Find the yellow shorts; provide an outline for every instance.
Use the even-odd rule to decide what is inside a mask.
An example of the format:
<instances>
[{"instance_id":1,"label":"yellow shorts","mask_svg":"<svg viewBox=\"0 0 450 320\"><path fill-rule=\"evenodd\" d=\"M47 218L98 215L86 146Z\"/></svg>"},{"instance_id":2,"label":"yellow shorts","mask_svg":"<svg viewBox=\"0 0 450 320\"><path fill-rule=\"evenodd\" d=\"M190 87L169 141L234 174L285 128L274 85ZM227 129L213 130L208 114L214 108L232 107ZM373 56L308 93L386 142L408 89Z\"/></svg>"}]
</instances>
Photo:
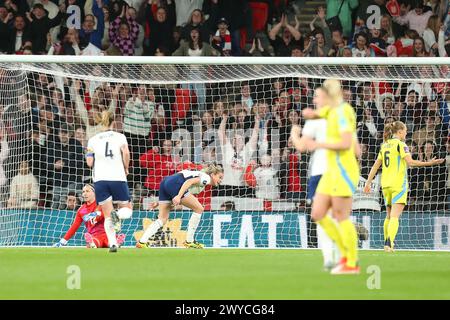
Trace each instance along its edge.
<instances>
[{"instance_id":1,"label":"yellow shorts","mask_svg":"<svg viewBox=\"0 0 450 320\"><path fill-rule=\"evenodd\" d=\"M345 174L329 172L326 172L321 178L318 186L316 192L317 193L329 195L333 197L351 197L355 192L358 184L359 178L358 174L349 175L345 173Z\"/></svg>"},{"instance_id":2,"label":"yellow shorts","mask_svg":"<svg viewBox=\"0 0 450 320\"><path fill-rule=\"evenodd\" d=\"M396 203L401 204L405 204L406 206L407 201L408 191L407 187L403 188L394 188L386 187L388 188L383 188L382 191L385 201L386 206L391 206Z\"/></svg>"}]
</instances>

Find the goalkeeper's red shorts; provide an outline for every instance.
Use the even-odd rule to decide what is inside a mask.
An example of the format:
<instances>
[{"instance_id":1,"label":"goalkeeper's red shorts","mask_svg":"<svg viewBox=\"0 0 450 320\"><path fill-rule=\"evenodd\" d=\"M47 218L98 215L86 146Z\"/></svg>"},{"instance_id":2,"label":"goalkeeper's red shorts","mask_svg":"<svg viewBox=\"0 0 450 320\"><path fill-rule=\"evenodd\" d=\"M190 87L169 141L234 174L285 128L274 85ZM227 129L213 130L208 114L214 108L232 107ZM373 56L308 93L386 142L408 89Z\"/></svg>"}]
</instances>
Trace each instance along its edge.
<instances>
[{"instance_id":1,"label":"goalkeeper's red shorts","mask_svg":"<svg viewBox=\"0 0 450 320\"><path fill-rule=\"evenodd\" d=\"M89 233L85 233L86 247L91 248L93 243L97 248L109 248L109 244L106 233L95 235L93 235ZM123 243L125 239L125 235L123 234L117 234L116 237L118 245L121 246Z\"/></svg>"}]
</instances>

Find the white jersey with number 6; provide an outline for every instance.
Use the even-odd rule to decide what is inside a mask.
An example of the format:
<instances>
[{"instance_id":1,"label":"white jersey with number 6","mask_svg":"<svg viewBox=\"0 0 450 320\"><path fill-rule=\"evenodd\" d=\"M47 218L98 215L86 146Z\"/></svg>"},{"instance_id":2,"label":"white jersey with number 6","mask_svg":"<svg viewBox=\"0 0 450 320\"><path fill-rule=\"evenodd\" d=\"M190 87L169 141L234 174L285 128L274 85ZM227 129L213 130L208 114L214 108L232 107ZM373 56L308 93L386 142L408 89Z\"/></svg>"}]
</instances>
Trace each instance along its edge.
<instances>
[{"instance_id":1,"label":"white jersey with number 6","mask_svg":"<svg viewBox=\"0 0 450 320\"><path fill-rule=\"evenodd\" d=\"M122 157L121 147L128 144L125 136L120 133L112 131L105 131L97 134L88 140L88 153L94 153L93 182L104 181L127 181L124 167Z\"/></svg>"}]
</instances>

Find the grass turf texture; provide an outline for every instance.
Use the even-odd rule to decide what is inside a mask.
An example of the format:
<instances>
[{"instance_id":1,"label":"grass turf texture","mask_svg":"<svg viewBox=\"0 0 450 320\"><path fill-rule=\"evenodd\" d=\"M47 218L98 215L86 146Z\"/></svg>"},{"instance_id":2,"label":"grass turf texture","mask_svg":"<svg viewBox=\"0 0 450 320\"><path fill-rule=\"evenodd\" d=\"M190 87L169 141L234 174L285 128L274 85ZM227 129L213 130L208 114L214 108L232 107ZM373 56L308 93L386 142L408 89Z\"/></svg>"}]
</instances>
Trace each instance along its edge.
<instances>
[{"instance_id":1,"label":"grass turf texture","mask_svg":"<svg viewBox=\"0 0 450 320\"><path fill-rule=\"evenodd\" d=\"M108 253L106 249L64 248L1 248L0 253L0 299L207 299L450 299L450 252L398 252L387 254L381 251L360 251L362 273L358 276L332 276L322 271L321 253L317 250L259 250L209 249L205 250L171 249L139 249L124 248L115 254ZM72 264L81 268L81 290L68 290L65 285L69 275L66 270ZM367 281L370 276L366 271L369 265L378 265L381 270L381 289L368 290Z\"/></svg>"}]
</instances>

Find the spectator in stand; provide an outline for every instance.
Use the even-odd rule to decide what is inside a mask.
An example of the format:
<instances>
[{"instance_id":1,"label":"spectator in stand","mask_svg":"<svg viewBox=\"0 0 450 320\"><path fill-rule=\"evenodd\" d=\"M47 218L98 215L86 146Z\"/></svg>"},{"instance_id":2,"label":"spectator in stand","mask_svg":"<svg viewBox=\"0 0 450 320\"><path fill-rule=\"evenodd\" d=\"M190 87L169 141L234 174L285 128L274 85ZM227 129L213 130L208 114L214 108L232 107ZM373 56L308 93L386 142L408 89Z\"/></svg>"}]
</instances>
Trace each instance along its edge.
<instances>
[{"instance_id":1,"label":"spectator in stand","mask_svg":"<svg viewBox=\"0 0 450 320\"><path fill-rule=\"evenodd\" d=\"M340 22L341 22L343 35L350 38L352 37L352 12L358 7L359 1L357 0L327 0L327 19L331 18L338 15ZM342 3L342 8L341 6Z\"/></svg>"},{"instance_id":2,"label":"spectator in stand","mask_svg":"<svg viewBox=\"0 0 450 320\"><path fill-rule=\"evenodd\" d=\"M370 141L375 142L378 137L379 139L379 133L383 131L377 125L377 123L372 114L373 110L369 107L364 108L362 117L361 121L357 123L357 131L358 139L364 144L370 145ZM375 143L371 144L375 146Z\"/></svg>"},{"instance_id":3,"label":"spectator in stand","mask_svg":"<svg viewBox=\"0 0 450 320\"><path fill-rule=\"evenodd\" d=\"M96 134L100 132L102 127L100 121L99 114L104 110L114 113L117 105L117 100L119 95L119 91L122 87L121 85L117 85L112 92L111 101L108 110L105 105L104 106L105 101L99 101L102 99L92 99L92 106L90 110L86 110L85 104L80 94L81 86L82 82L79 80L74 80L72 83L71 93L74 98L77 111L78 115L81 119L86 128L86 135L87 139L91 138Z\"/></svg>"},{"instance_id":4,"label":"spectator in stand","mask_svg":"<svg viewBox=\"0 0 450 320\"><path fill-rule=\"evenodd\" d=\"M4 3L5 8L15 16L20 15L25 16L26 12L30 11L29 1L23 0L5 0Z\"/></svg>"},{"instance_id":5,"label":"spectator in stand","mask_svg":"<svg viewBox=\"0 0 450 320\"><path fill-rule=\"evenodd\" d=\"M232 55L232 40L230 31L228 29L229 24L227 20L225 18L221 18L218 22L217 26L218 28L214 35L212 39L213 47L215 49L223 56L228 56Z\"/></svg>"},{"instance_id":6,"label":"spectator in stand","mask_svg":"<svg viewBox=\"0 0 450 320\"><path fill-rule=\"evenodd\" d=\"M342 51L345 46L343 35L341 30L334 30L331 34L331 46L329 52L328 51L329 56L333 57L340 56L338 55L342 53Z\"/></svg>"},{"instance_id":7,"label":"spectator in stand","mask_svg":"<svg viewBox=\"0 0 450 320\"><path fill-rule=\"evenodd\" d=\"M83 21L79 34L81 46L84 50L90 43L99 49L105 49L107 48L102 46L102 41L104 38L104 34L107 33L108 35L108 41L109 39L109 29L110 28L106 29L105 24L105 18L103 0L94 0L92 4L92 14L86 14ZM108 26L109 28L109 21Z\"/></svg>"},{"instance_id":8,"label":"spectator in stand","mask_svg":"<svg viewBox=\"0 0 450 320\"><path fill-rule=\"evenodd\" d=\"M417 144L419 148L422 148L423 144L428 141L430 141L434 143L436 142L436 137L439 133L437 129L437 125L439 121L439 118L433 113L428 114L428 115L425 120L425 125L420 129L414 132L412 136L413 142Z\"/></svg>"},{"instance_id":9,"label":"spectator in stand","mask_svg":"<svg viewBox=\"0 0 450 320\"><path fill-rule=\"evenodd\" d=\"M424 6L423 1L417 1L415 8L411 10L406 14L398 16L393 16L393 20L401 25L409 26L407 27L416 31L421 37L425 29L426 29L428 20L433 14L432 10L424 12Z\"/></svg>"},{"instance_id":10,"label":"spectator in stand","mask_svg":"<svg viewBox=\"0 0 450 320\"><path fill-rule=\"evenodd\" d=\"M203 12L210 15L209 19L214 26L223 16L229 24L228 29L230 33L232 46L231 51L231 56L241 56L241 49L240 45L241 41L241 29L246 29L248 35L248 39L252 39L253 35L251 19L251 13L248 4L248 0L204 0Z\"/></svg>"},{"instance_id":11,"label":"spectator in stand","mask_svg":"<svg viewBox=\"0 0 450 320\"><path fill-rule=\"evenodd\" d=\"M395 43L387 48L387 56L390 57L412 57L413 53L413 49L414 39L419 36L417 32L414 30L406 30L404 34L398 39L395 42Z\"/></svg>"},{"instance_id":12,"label":"spectator in stand","mask_svg":"<svg viewBox=\"0 0 450 320\"><path fill-rule=\"evenodd\" d=\"M84 150L87 146L86 132L85 128L81 125L76 127L75 128L74 138L80 143Z\"/></svg>"},{"instance_id":13,"label":"spectator in stand","mask_svg":"<svg viewBox=\"0 0 450 320\"><path fill-rule=\"evenodd\" d=\"M36 54L46 54L47 34L49 33L50 29L60 24L63 15L60 11L53 19L49 19L47 10L45 10L43 4L38 3L33 6L32 12L27 12L26 16L29 22L30 38L31 36L33 53Z\"/></svg>"},{"instance_id":14,"label":"spectator in stand","mask_svg":"<svg viewBox=\"0 0 450 320\"><path fill-rule=\"evenodd\" d=\"M438 101L439 101L439 113L442 119L443 127L445 128L449 128L450 126L450 85L448 84L447 84L444 89L443 89Z\"/></svg>"},{"instance_id":15,"label":"spectator in stand","mask_svg":"<svg viewBox=\"0 0 450 320\"><path fill-rule=\"evenodd\" d=\"M151 128L151 123L155 110L155 98L153 88L148 88L143 84L139 84L133 91L132 97L126 102L123 114L123 130L131 149L131 171L132 175L131 179L136 183L141 182L141 172L139 164L139 156L143 154L147 151L149 146L148 141Z\"/></svg>"},{"instance_id":16,"label":"spectator in stand","mask_svg":"<svg viewBox=\"0 0 450 320\"><path fill-rule=\"evenodd\" d=\"M381 16L380 23L380 28L386 32L387 38L386 43L389 44L389 45L394 43L396 38L393 31L392 18L389 14L384 14Z\"/></svg>"},{"instance_id":17,"label":"spectator in stand","mask_svg":"<svg viewBox=\"0 0 450 320\"><path fill-rule=\"evenodd\" d=\"M269 46L267 46L263 45L264 41L262 41L264 35L260 32L255 35L252 42L252 45L247 44L243 53L244 56L251 56L255 57L264 56L272 56L273 54L273 49ZM291 51L291 56L303 56L303 53L300 47L293 47ZM298 55L294 54L294 50L296 52L300 51L301 55Z\"/></svg>"},{"instance_id":18,"label":"spectator in stand","mask_svg":"<svg viewBox=\"0 0 450 320\"><path fill-rule=\"evenodd\" d=\"M309 46L304 50L305 55L308 55L312 57L325 57L329 56L330 52L330 45L326 42L324 33L322 29L316 28L313 32Z\"/></svg>"},{"instance_id":19,"label":"spectator in stand","mask_svg":"<svg viewBox=\"0 0 450 320\"><path fill-rule=\"evenodd\" d=\"M260 166L256 167L253 172L256 179L256 185L255 192L256 198L262 199L273 200L279 199L280 197L279 183L277 175L278 173L276 169L272 165L272 160L270 155L266 154L260 157Z\"/></svg>"},{"instance_id":20,"label":"spectator in stand","mask_svg":"<svg viewBox=\"0 0 450 320\"><path fill-rule=\"evenodd\" d=\"M440 28L441 30L442 23L437 15L434 15L429 18L427 25L427 28L424 30L423 37L425 44L425 49L423 50L430 52L431 57L432 56L439 56L439 47L438 43Z\"/></svg>"},{"instance_id":21,"label":"spectator in stand","mask_svg":"<svg viewBox=\"0 0 450 320\"><path fill-rule=\"evenodd\" d=\"M81 55L81 50L79 44L79 40L78 31L74 28L70 28L66 30L62 30L60 35L62 40L58 42L53 44L48 51L48 55Z\"/></svg>"},{"instance_id":22,"label":"spectator in stand","mask_svg":"<svg viewBox=\"0 0 450 320\"><path fill-rule=\"evenodd\" d=\"M6 18L7 21L1 20L0 23L0 52L11 54L18 54L23 53L24 48L32 45L31 33L27 27L26 24L25 16L19 15L15 16L12 28L10 27L8 18L11 17L12 19L12 14L8 14Z\"/></svg>"},{"instance_id":23,"label":"spectator in stand","mask_svg":"<svg viewBox=\"0 0 450 320\"><path fill-rule=\"evenodd\" d=\"M82 186L81 184L85 168L84 155L84 151L78 141L72 138L70 133L71 129L68 125L62 124L59 129L58 137L52 145L49 145L48 152L49 170L53 172L53 188L52 209L59 209L61 205L65 203L68 192L71 191L77 192L81 190Z\"/></svg>"},{"instance_id":24,"label":"spectator in stand","mask_svg":"<svg viewBox=\"0 0 450 320\"><path fill-rule=\"evenodd\" d=\"M171 48L171 37L176 20L175 11L175 6L172 0L167 1L167 7L158 6L159 1L149 0L145 6L145 24L144 51L144 55L154 55L158 47Z\"/></svg>"},{"instance_id":25,"label":"spectator in stand","mask_svg":"<svg viewBox=\"0 0 450 320\"><path fill-rule=\"evenodd\" d=\"M4 164L8 158L10 150L7 137L6 132L4 128L1 128L0 131L0 196L0 207L3 207L3 201L6 200L3 195L7 192L6 191L8 181L5 173Z\"/></svg>"},{"instance_id":26,"label":"spectator in stand","mask_svg":"<svg viewBox=\"0 0 450 320\"><path fill-rule=\"evenodd\" d=\"M111 44L116 48L120 50L121 55L126 56L133 56L135 52L136 41L138 37L139 33L139 27L137 23L129 13L127 6L123 6L122 13L111 23L109 31L109 36Z\"/></svg>"},{"instance_id":27,"label":"spectator in stand","mask_svg":"<svg viewBox=\"0 0 450 320\"><path fill-rule=\"evenodd\" d=\"M104 18L103 21L104 21L103 34L101 38L101 45L100 49L105 50L110 47L109 31L110 25L110 15L109 8L106 6L102 6L102 10Z\"/></svg>"},{"instance_id":28,"label":"spectator in stand","mask_svg":"<svg viewBox=\"0 0 450 320\"><path fill-rule=\"evenodd\" d=\"M30 171L29 164L27 161L22 161L19 166L19 171L17 175L12 179L10 186L10 195L7 204L7 208L33 209L37 208L37 204L39 197L39 185L37 180Z\"/></svg>"},{"instance_id":29,"label":"spectator in stand","mask_svg":"<svg viewBox=\"0 0 450 320\"><path fill-rule=\"evenodd\" d=\"M222 165L224 169L224 178L221 185L217 190L219 196L244 196L251 195L254 191L244 186L243 175L253 155L257 150L257 146L259 130L259 117L257 114L255 118L255 124L250 139L246 144L244 136L235 133L231 141L227 136L226 127L228 119L228 114L223 114L221 123L219 128L218 133L222 154Z\"/></svg>"},{"instance_id":30,"label":"spectator in stand","mask_svg":"<svg viewBox=\"0 0 450 320\"><path fill-rule=\"evenodd\" d=\"M177 56L212 56L213 54L212 47L206 42L201 38L201 34L198 28L193 27L191 31L189 41L181 41L180 46L172 55Z\"/></svg>"},{"instance_id":31,"label":"spectator in stand","mask_svg":"<svg viewBox=\"0 0 450 320\"><path fill-rule=\"evenodd\" d=\"M369 41L368 36L364 33L359 33L355 35L354 41L354 45L352 49L352 53L353 57L374 57L375 55L374 51L373 50L369 45Z\"/></svg>"},{"instance_id":32,"label":"spectator in stand","mask_svg":"<svg viewBox=\"0 0 450 320\"><path fill-rule=\"evenodd\" d=\"M268 131L269 152L274 160L277 160L273 152L275 152L279 155L282 150L286 147L287 143L287 139L289 134L288 127L288 121L287 116L288 112L287 108L282 107L278 99L272 107L272 116L267 125Z\"/></svg>"},{"instance_id":33,"label":"spectator in stand","mask_svg":"<svg viewBox=\"0 0 450 320\"><path fill-rule=\"evenodd\" d=\"M139 159L141 168L148 170L144 185L151 193L156 195L158 192L160 183L164 177L174 174L176 170L177 161L173 155L173 146L171 140L163 140L161 144L162 153L159 147L154 147L150 149L145 153L141 155Z\"/></svg>"},{"instance_id":34,"label":"spectator in stand","mask_svg":"<svg viewBox=\"0 0 450 320\"><path fill-rule=\"evenodd\" d=\"M282 150L281 157L279 174L280 178L280 187L281 197L285 199L291 199L297 201L304 201L305 199L306 182L307 172L307 165L309 161L309 156L305 153L301 154L294 149L292 144L292 140L290 138L288 141L287 147Z\"/></svg>"},{"instance_id":35,"label":"spectator in stand","mask_svg":"<svg viewBox=\"0 0 450 320\"><path fill-rule=\"evenodd\" d=\"M77 195L76 192L74 192L72 191L68 193L66 199L66 203L61 206L60 209L61 210L74 211L78 208L79 204L79 200Z\"/></svg>"},{"instance_id":36,"label":"spectator in stand","mask_svg":"<svg viewBox=\"0 0 450 320\"><path fill-rule=\"evenodd\" d=\"M332 33L326 21L326 10L323 6L319 6L317 9L316 14L314 18L309 25L312 32L317 29L321 30L325 38L325 41L329 46L332 42ZM340 30L333 30L334 33L334 31L338 31L342 34Z\"/></svg>"},{"instance_id":37,"label":"spectator in stand","mask_svg":"<svg viewBox=\"0 0 450 320\"><path fill-rule=\"evenodd\" d=\"M201 36L200 32L198 28L192 28L190 37L189 41L182 41L179 48L171 55L176 56L212 56L213 52L212 48L208 43L204 42ZM201 83L195 83L191 84L183 84L181 88L186 89L194 90L196 94L197 98L198 108L200 112L206 110L206 89L205 84ZM192 67L191 71L193 76L195 77L197 76L196 69Z\"/></svg>"},{"instance_id":38,"label":"spectator in stand","mask_svg":"<svg viewBox=\"0 0 450 320\"><path fill-rule=\"evenodd\" d=\"M422 37L418 37L414 39L413 50L413 57L425 57L429 56L429 54L425 49L425 42L423 38Z\"/></svg>"},{"instance_id":39,"label":"spectator in stand","mask_svg":"<svg viewBox=\"0 0 450 320\"><path fill-rule=\"evenodd\" d=\"M299 47L303 48L303 42L301 38L301 34L298 29L299 27L299 22L296 17L296 25L292 26L288 21L286 16L283 14L279 23L278 23L270 30L269 35L269 40L275 51L275 56L289 56L291 52L292 47ZM277 34L282 30L282 35L281 37Z\"/></svg>"},{"instance_id":40,"label":"spectator in stand","mask_svg":"<svg viewBox=\"0 0 450 320\"><path fill-rule=\"evenodd\" d=\"M256 97L256 96L252 91L249 82L246 81L241 83L240 92L240 96L239 94L236 101L240 101L244 108L247 112L249 114L251 114L253 110L252 110L255 103Z\"/></svg>"},{"instance_id":41,"label":"spectator in stand","mask_svg":"<svg viewBox=\"0 0 450 320\"><path fill-rule=\"evenodd\" d=\"M176 26L182 26L188 23L190 18L193 11L196 10L202 9L203 4L204 0L193 0L189 1L181 0L172 0L175 1L176 17ZM170 0L166 1L168 2L168 3L172 1ZM212 2L218 3L217 2L217 1L218 0Z\"/></svg>"},{"instance_id":42,"label":"spectator in stand","mask_svg":"<svg viewBox=\"0 0 450 320\"><path fill-rule=\"evenodd\" d=\"M212 26L208 25L210 22L209 18L207 23L205 19L203 11L199 9L192 10L192 12L188 21L181 29L181 38L186 41L188 41L190 37L190 33L193 28L198 28L198 29L202 37L207 43L210 37Z\"/></svg>"},{"instance_id":43,"label":"spectator in stand","mask_svg":"<svg viewBox=\"0 0 450 320\"><path fill-rule=\"evenodd\" d=\"M135 50L134 55L137 56L142 56L144 51L143 47L144 41L145 32L143 27L142 25L138 23L137 25L139 29L138 35L135 41ZM135 8L131 7L130 6L127 10L129 15L131 19L137 21L137 12Z\"/></svg>"},{"instance_id":44,"label":"spectator in stand","mask_svg":"<svg viewBox=\"0 0 450 320\"><path fill-rule=\"evenodd\" d=\"M445 201L443 195L445 195L445 164L429 167L419 167L418 174L420 178L419 184L418 199L425 202L429 201L433 202L430 207L422 208L422 210L436 210L439 203ZM436 144L432 141L426 141L422 147L423 161L430 161L434 158L441 157L438 153Z\"/></svg>"}]
</instances>

